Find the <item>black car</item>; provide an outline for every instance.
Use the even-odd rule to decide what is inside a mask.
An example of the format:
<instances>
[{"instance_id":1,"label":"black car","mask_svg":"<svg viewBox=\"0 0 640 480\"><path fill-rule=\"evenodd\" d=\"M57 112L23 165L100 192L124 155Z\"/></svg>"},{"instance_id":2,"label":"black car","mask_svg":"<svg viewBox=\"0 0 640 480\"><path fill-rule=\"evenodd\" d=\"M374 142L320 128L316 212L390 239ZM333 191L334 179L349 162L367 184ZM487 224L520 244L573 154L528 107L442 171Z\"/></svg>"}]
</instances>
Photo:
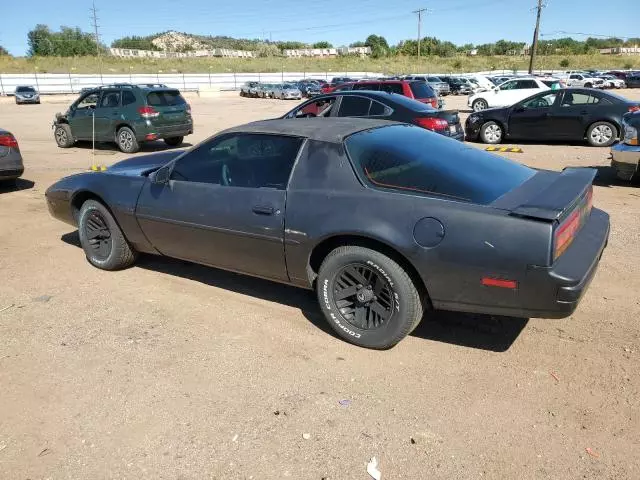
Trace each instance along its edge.
<instances>
[{"instance_id":1,"label":"black car","mask_svg":"<svg viewBox=\"0 0 640 480\"><path fill-rule=\"evenodd\" d=\"M468 83L457 77L447 76L439 76L440 79L448 84L453 95L467 95L473 93L471 86Z\"/></svg>"},{"instance_id":2,"label":"black car","mask_svg":"<svg viewBox=\"0 0 640 480\"><path fill-rule=\"evenodd\" d=\"M553 140L574 141L582 141L586 138L590 145L600 147L611 146L622 133L622 115L638 106L638 102L632 102L616 94L592 89L568 88L567 89L549 90L534 95L509 107L489 109L471 114L467 119L465 126L467 140L480 140L485 143L494 144L513 139L549 141Z\"/></svg>"},{"instance_id":3,"label":"black car","mask_svg":"<svg viewBox=\"0 0 640 480\"><path fill-rule=\"evenodd\" d=\"M339 91L329 94L319 95L308 101L303 103L286 114L281 118L336 117L348 117L371 118L396 121L414 124L458 140L464 140L464 134L460 121L458 110L438 110L429 105L399 94L377 91L356 90L358 91Z\"/></svg>"},{"instance_id":4,"label":"black car","mask_svg":"<svg viewBox=\"0 0 640 480\"><path fill-rule=\"evenodd\" d=\"M50 186L45 195L52 216L79 228L80 243L89 262L100 269L113 270L131 266L140 252L178 258L316 290L319 304L330 326L345 340L370 348L390 348L417 327L425 312L433 308L524 317L566 317L575 310L597 267L609 234L609 215L592 207L593 169L567 169L561 173L535 170L412 125L368 119L310 119L267 120L225 130L183 153L165 152L125 160L102 172L88 172L69 176Z\"/></svg>"},{"instance_id":5,"label":"black car","mask_svg":"<svg viewBox=\"0 0 640 480\"><path fill-rule=\"evenodd\" d=\"M629 88L640 88L640 72L633 72L628 75L627 76L625 80L628 89Z\"/></svg>"}]
</instances>

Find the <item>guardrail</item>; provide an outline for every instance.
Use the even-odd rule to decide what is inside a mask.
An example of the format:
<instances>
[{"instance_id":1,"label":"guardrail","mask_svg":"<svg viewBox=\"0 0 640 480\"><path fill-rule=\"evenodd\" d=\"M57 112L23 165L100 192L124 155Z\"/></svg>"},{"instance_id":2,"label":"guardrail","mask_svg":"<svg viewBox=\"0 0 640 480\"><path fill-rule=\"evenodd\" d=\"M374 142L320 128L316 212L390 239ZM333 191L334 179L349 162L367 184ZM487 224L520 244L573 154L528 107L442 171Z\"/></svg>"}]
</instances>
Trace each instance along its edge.
<instances>
[{"instance_id":1,"label":"guardrail","mask_svg":"<svg viewBox=\"0 0 640 480\"><path fill-rule=\"evenodd\" d=\"M38 73L28 74L0 74L0 95L13 95L16 87L20 85L32 85L42 94L68 94L78 93L84 88L116 83L132 83L136 84L153 83L161 83L173 88L177 88L183 91L196 91L204 87L217 87L223 90L232 90L239 89L242 84L248 81L257 81L269 83L277 83L296 80L304 78L316 78L328 80L336 76L365 77L381 77L382 73L368 72L292 72L258 73L193 74L183 73L168 74L160 72L156 74L71 74L42 74Z\"/></svg>"}]
</instances>

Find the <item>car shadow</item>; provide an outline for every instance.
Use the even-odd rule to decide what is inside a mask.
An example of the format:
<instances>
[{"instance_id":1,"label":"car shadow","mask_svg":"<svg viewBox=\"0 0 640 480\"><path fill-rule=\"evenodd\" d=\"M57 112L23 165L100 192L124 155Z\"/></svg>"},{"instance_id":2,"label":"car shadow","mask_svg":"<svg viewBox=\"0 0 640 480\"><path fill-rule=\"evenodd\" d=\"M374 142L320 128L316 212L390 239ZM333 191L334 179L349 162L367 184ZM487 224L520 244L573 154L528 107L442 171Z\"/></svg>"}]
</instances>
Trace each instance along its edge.
<instances>
[{"instance_id":1,"label":"car shadow","mask_svg":"<svg viewBox=\"0 0 640 480\"><path fill-rule=\"evenodd\" d=\"M14 183L0 180L0 193L15 192L23 190L27 190L32 188L35 186L35 182L25 179L19 178Z\"/></svg>"},{"instance_id":2,"label":"car shadow","mask_svg":"<svg viewBox=\"0 0 640 480\"><path fill-rule=\"evenodd\" d=\"M161 152L169 150L188 148L194 146L190 142L184 142L178 146L170 146L161 141L153 141L149 142L143 142L140 147L140 152L149 152L153 153L157 152ZM107 142L96 142L95 147L96 151L112 152L113 154L121 152L115 143ZM73 146L76 148L92 150L94 144L90 141L79 141Z\"/></svg>"},{"instance_id":3,"label":"car shadow","mask_svg":"<svg viewBox=\"0 0 640 480\"><path fill-rule=\"evenodd\" d=\"M325 333L339 339L331 328L318 307L316 295L311 291L271 281L170 258L151 255L142 255L136 263L135 267L196 281L204 284L299 309L308 321ZM507 351L527 324L528 319L439 311L429 311L411 335L417 338L496 352ZM66 243L81 248L78 232L74 231L63 235L60 239Z\"/></svg>"},{"instance_id":4,"label":"car shadow","mask_svg":"<svg viewBox=\"0 0 640 480\"><path fill-rule=\"evenodd\" d=\"M575 168L588 168L595 169L597 173L594 179L593 184L597 186L606 187L634 187L637 191L638 183L638 176L634 177L631 181L627 181L617 178L616 171L612 166L590 166L588 167L572 167Z\"/></svg>"}]
</instances>

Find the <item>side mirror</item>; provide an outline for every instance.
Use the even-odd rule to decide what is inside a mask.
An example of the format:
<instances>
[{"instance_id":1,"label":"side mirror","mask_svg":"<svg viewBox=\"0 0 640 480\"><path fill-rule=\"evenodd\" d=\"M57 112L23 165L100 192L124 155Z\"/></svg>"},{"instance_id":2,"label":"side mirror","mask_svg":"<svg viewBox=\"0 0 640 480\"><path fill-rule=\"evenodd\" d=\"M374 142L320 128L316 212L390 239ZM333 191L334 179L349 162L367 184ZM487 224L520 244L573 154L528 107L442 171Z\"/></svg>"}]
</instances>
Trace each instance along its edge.
<instances>
[{"instance_id":1,"label":"side mirror","mask_svg":"<svg viewBox=\"0 0 640 480\"><path fill-rule=\"evenodd\" d=\"M150 179L153 184L161 185L165 185L169 182L171 169L170 166L167 165L162 167L156 171L152 174Z\"/></svg>"}]
</instances>

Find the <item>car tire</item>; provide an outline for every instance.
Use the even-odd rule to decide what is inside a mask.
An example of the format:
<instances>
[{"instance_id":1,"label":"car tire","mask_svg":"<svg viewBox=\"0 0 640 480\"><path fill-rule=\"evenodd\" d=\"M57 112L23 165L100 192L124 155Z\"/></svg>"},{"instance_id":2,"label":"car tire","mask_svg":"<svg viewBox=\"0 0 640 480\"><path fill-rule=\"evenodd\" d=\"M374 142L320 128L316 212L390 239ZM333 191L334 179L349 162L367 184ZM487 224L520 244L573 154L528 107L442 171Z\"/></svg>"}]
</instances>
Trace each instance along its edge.
<instances>
[{"instance_id":1,"label":"car tire","mask_svg":"<svg viewBox=\"0 0 640 480\"><path fill-rule=\"evenodd\" d=\"M140 148L139 142L138 142L132 129L128 127L121 127L116 134L116 143L120 150L124 153L136 153Z\"/></svg>"},{"instance_id":2,"label":"car tire","mask_svg":"<svg viewBox=\"0 0 640 480\"><path fill-rule=\"evenodd\" d=\"M486 100L482 99L478 99L473 102L472 107L472 111L477 112L482 111L488 108L488 104Z\"/></svg>"},{"instance_id":3,"label":"car tire","mask_svg":"<svg viewBox=\"0 0 640 480\"><path fill-rule=\"evenodd\" d=\"M340 338L361 347L375 349L387 349L394 346L417 327L424 314L424 305L422 296L407 271L391 258L375 250L358 246L343 246L335 249L325 258L319 270L316 287L319 304L328 322ZM337 298L348 291L348 297Z\"/></svg>"},{"instance_id":4,"label":"car tire","mask_svg":"<svg viewBox=\"0 0 640 480\"><path fill-rule=\"evenodd\" d=\"M588 143L592 146L597 147L607 147L612 145L616 141L618 134L618 129L611 122L600 121L592 124L588 129L586 135Z\"/></svg>"},{"instance_id":5,"label":"car tire","mask_svg":"<svg viewBox=\"0 0 640 480\"><path fill-rule=\"evenodd\" d=\"M480 129L480 138L483 143L488 144L498 144L502 142L504 135L504 131L503 127L499 124L493 121L490 121L483 124Z\"/></svg>"},{"instance_id":6,"label":"car tire","mask_svg":"<svg viewBox=\"0 0 640 480\"><path fill-rule=\"evenodd\" d=\"M180 146L183 142L184 138L183 136L179 136L177 137L173 137L165 138L164 141L166 145L174 147Z\"/></svg>"},{"instance_id":7,"label":"car tire","mask_svg":"<svg viewBox=\"0 0 640 480\"><path fill-rule=\"evenodd\" d=\"M78 230L81 245L89 262L94 266L101 269L110 271L123 269L133 264L136 259L136 252L132 249L109 210L101 203L95 200L87 200L82 205L78 218Z\"/></svg>"},{"instance_id":8,"label":"car tire","mask_svg":"<svg viewBox=\"0 0 640 480\"><path fill-rule=\"evenodd\" d=\"M73 146L75 142L74 137L73 139L72 131L69 125L65 123L56 125L54 132L54 138L59 148L69 148Z\"/></svg>"},{"instance_id":9,"label":"car tire","mask_svg":"<svg viewBox=\"0 0 640 480\"><path fill-rule=\"evenodd\" d=\"M239 94L241 96L239 97L244 97L245 95L244 91L241 90Z\"/></svg>"},{"instance_id":10,"label":"car tire","mask_svg":"<svg viewBox=\"0 0 640 480\"><path fill-rule=\"evenodd\" d=\"M590 83L586 83L584 86L584 88L591 88L594 86Z\"/></svg>"}]
</instances>

